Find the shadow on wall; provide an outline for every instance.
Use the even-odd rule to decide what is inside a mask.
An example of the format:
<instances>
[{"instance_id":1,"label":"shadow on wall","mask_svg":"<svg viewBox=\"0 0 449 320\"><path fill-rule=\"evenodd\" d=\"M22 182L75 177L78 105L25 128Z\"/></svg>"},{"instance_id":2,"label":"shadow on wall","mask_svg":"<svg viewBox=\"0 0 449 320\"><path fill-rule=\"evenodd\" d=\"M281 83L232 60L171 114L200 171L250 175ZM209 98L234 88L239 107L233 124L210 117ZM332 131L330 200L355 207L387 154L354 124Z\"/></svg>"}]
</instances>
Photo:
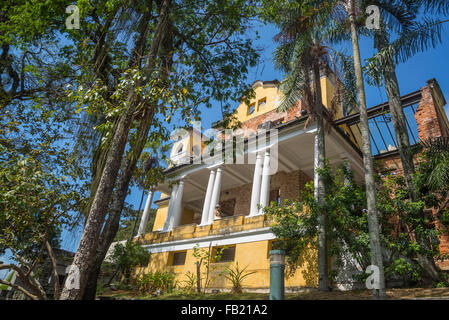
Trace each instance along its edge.
<instances>
[{"instance_id":1,"label":"shadow on wall","mask_svg":"<svg viewBox=\"0 0 449 320\"><path fill-rule=\"evenodd\" d=\"M209 278L210 282L208 286L208 287L219 288L225 288L227 285L227 280L224 274L220 274L229 266L229 263L213 263L215 264L211 264L211 269L209 273ZM205 280L205 277L206 276L205 272L203 276Z\"/></svg>"},{"instance_id":2,"label":"shadow on wall","mask_svg":"<svg viewBox=\"0 0 449 320\"><path fill-rule=\"evenodd\" d=\"M303 250L299 256L296 269L292 269L286 268L286 284L287 286L291 285L296 286L298 285L298 279L302 279L300 286L314 288L318 287L318 263L317 250L312 248L306 249L308 250Z\"/></svg>"},{"instance_id":3,"label":"shadow on wall","mask_svg":"<svg viewBox=\"0 0 449 320\"><path fill-rule=\"evenodd\" d=\"M301 265L305 266L301 272L307 287L318 287L318 259L317 250L304 250L301 254L299 258Z\"/></svg>"}]
</instances>

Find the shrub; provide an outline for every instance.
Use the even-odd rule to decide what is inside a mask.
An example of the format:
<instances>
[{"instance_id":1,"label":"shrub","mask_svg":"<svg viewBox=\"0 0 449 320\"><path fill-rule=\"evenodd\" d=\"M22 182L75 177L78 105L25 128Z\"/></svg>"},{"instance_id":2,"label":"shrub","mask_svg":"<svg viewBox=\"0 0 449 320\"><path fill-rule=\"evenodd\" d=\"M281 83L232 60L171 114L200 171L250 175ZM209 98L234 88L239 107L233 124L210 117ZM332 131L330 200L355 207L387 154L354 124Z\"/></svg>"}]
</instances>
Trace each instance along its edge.
<instances>
[{"instance_id":1,"label":"shrub","mask_svg":"<svg viewBox=\"0 0 449 320\"><path fill-rule=\"evenodd\" d=\"M185 285L183 285L182 290L186 291L186 292L190 293L194 292L197 285L197 278L195 274L189 271L185 274L187 279L181 282Z\"/></svg>"},{"instance_id":2,"label":"shrub","mask_svg":"<svg viewBox=\"0 0 449 320\"><path fill-rule=\"evenodd\" d=\"M243 292L243 280L248 276L254 273L256 273L256 271L250 271L252 272L246 271L246 270L248 266L247 266L242 269L239 269L238 262L234 265L228 266L222 273L232 284L232 293L236 293L239 294Z\"/></svg>"},{"instance_id":3,"label":"shrub","mask_svg":"<svg viewBox=\"0 0 449 320\"><path fill-rule=\"evenodd\" d=\"M124 246L120 243L116 244L114 248L113 252L111 256L111 265L114 270L118 271L119 274L126 279L130 279L133 271L137 266L142 265L147 265L149 261L150 257L150 253L137 242L127 241Z\"/></svg>"},{"instance_id":4,"label":"shrub","mask_svg":"<svg viewBox=\"0 0 449 320\"><path fill-rule=\"evenodd\" d=\"M152 272L141 274L136 278L136 282L138 286L138 290L142 293L151 294L156 294L169 293L173 291L177 284L174 273L170 272L165 272L155 271L157 272Z\"/></svg>"},{"instance_id":5,"label":"shrub","mask_svg":"<svg viewBox=\"0 0 449 320\"><path fill-rule=\"evenodd\" d=\"M448 287L448 284L444 282L439 282L434 286L437 288L444 288Z\"/></svg>"}]
</instances>

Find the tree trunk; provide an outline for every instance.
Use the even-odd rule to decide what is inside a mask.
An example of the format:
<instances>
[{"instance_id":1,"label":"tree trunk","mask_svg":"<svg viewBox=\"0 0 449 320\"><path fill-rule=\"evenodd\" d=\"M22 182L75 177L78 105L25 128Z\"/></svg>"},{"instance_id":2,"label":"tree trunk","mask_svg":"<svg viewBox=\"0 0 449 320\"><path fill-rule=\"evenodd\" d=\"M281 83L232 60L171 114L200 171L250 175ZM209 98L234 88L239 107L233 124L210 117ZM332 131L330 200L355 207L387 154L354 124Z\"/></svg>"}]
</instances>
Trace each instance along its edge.
<instances>
[{"instance_id":1,"label":"tree trunk","mask_svg":"<svg viewBox=\"0 0 449 320\"><path fill-rule=\"evenodd\" d=\"M410 146L410 142L406 124L406 119L403 111L400 92L394 64L393 58L389 55L384 60L382 64L386 92L388 97L389 105L397 142L405 179L409 194L410 201L417 201L416 188L412 179L415 172L413 157ZM432 280L437 281L440 279L440 273L433 259L418 252L417 259L418 263ZM384 28L375 34L377 47L379 51L389 45L388 36ZM430 245L427 240L416 237L420 244L428 249Z\"/></svg>"},{"instance_id":2,"label":"tree trunk","mask_svg":"<svg viewBox=\"0 0 449 320\"><path fill-rule=\"evenodd\" d=\"M53 300L59 300L60 291L59 278L57 267L57 262L50 244L47 240L45 244L52 267L52 275L54 283L54 291Z\"/></svg>"},{"instance_id":3,"label":"tree trunk","mask_svg":"<svg viewBox=\"0 0 449 320\"><path fill-rule=\"evenodd\" d=\"M396 74L394 60L389 54L383 61L382 66L386 92L388 97L389 106L396 138L398 145L399 152L404 172L404 175L409 192L410 198L412 200L416 199L415 191L415 187L412 181L412 176L415 171L413 160L413 155L410 149L410 142L406 122L406 118L402 107L400 91ZM381 31L375 33L375 40L376 46L379 51L385 48L389 45L388 36L384 28L382 27Z\"/></svg>"},{"instance_id":4,"label":"tree trunk","mask_svg":"<svg viewBox=\"0 0 449 320\"><path fill-rule=\"evenodd\" d=\"M130 128L137 105L136 95L133 87L128 94L128 107L124 114L120 119L117 126L117 130L114 134L111 146L94 200L92 204L78 249L75 255L73 263L77 268L79 272L79 284L72 287L67 283L61 295L61 300L81 299L88 281L88 275L95 261L95 256L98 244L100 234L114 186L120 166L127 140ZM169 8L170 0L164 0L155 33L144 70L146 74L151 74L155 65L155 61L168 19Z\"/></svg>"},{"instance_id":5,"label":"tree trunk","mask_svg":"<svg viewBox=\"0 0 449 320\"><path fill-rule=\"evenodd\" d=\"M101 265L118 231L120 219L129 187L130 182L139 157L143 150L145 143L151 124L151 120L150 115L154 115L154 109L147 111L147 116L145 116L136 140L137 144L130 152L129 156L126 158L121 167L120 173L110 206L109 215L102 232L98 247L96 251L95 260L92 267L92 272L89 272L88 283L88 289L83 296L83 300L91 300L95 298L96 289L98 276L101 268Z\"/></svg>"},{"instance_id":6,"label":"tree trunk","mask_svg":"<svg viewBox=\"0 0 449 320\"><path fill-rule=\"evenodd\" d=\"M315 136L314 155L314 195L319 207L318 218L318 286L320 291L329 291L329 277L327 233L328 225L328 217L320 208L324 205L325 188L323 179L318 170L323 170L325 166L325 141L322 102L320 75L320 67L315 63L313 68L314 80L314 98L316 117L317 132Z\"/></svg>"},{"instance_id":7,"label":"tree trunk","mask_svg":"<svg viewBox=\"0 0 449 320\"><path fill-rule=\"evenodd\" d=\"M116 235L119 228L119 223L132 176L138 160L144 148L153 118L157 111L157 107L152 107L145 112L138 128L137 137L135 140L135 144L131 146L131 149L120 170L120 175L117 182L112 201L108 218L103 229L96 255L93 270L88 279L89 287L88 291L84 294L83 299L91 300L95 298L97 278L103 261L112 242ZM166 32L160 46L161 56L163 66L160 75L160 81L167 81L173 62L173 39L169 31ZM141 37L136 46L140 48L141 39L145 37ZM143 25L141 29L141 35L145 34ZM131 59L131 64L136 61L137 57ZM154 104L158 103L155 100Z\"/></svg>"},{"instance_id":8,"label":"tree trunk","mask_svg":"<svg viewBox=\"0 0 449 320\"><path fill-rule=\"evenodd\" d=\"M65 287L61 295L61 299L81 299L87 280L87 274L92 264L100 233L108 207L122 157L127 141L128 134L136 106L133 97L130 96L131 103L123 117L121 118L113 139L112 146L107 159L94 200L92 204L78 249L75 255L73 263L79 270L79 284L71 288Z\"/></svg>"},{"instance_id":9,"label":"tree trunk","mask_svg":"<svg viewBox=\"0 0 449 320\"><path fill-rule=\"evenodd\" d=\"M374 298L386 299L384 270L383 266L382 253L380 238L380 231L378 219L378 214L376 204L376 191L373 162L369 132L369 126L362 68L355 18L355 5L354 0L348 0L348 11L350 24L354 63L359 106L360 120L360 127L362 134L362 151L364 163L365 178L367 202L368 218L368 225L370 238L371 254L371 261L372 265L377 266L379 270L378 289L373 291Z\"/></svg>"},{"instance_id":10,"label":"tree trunk","mask_svg":"<svg viewBox=\"0 0 449 320\"><path fill-rule=\"evenodd\" d=\"M197 289L197 293L200 294L201 292L201 267L202 259L199 260L201 261L196 262L196 272L197 280L196 278Z\"/></svg>"}]
</instances>

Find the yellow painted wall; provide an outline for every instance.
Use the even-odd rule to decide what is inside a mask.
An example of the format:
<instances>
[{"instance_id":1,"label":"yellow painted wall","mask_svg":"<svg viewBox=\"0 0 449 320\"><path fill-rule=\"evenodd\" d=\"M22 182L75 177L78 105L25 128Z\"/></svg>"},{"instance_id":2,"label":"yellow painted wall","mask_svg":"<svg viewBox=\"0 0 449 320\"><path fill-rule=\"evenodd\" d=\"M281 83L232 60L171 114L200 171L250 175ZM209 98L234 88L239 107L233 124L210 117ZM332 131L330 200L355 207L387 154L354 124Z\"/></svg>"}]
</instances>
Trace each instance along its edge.
<instances>
[{"instance_id":1,"label":"yellow painted wall","mask_svg":"<svg viewBox=\"0 0 449 320\"><path fill-rule=\"evenodd\" d=\"M243 283L243 287L248 289L265 288L269 288L270 275L269 262L269 252L271 249L271 241L264 241L236 244L235 258L232 264L235 266L237 262L240 269L246 267L249 272L255 271L255 273L246 277ZM181 266L172 266L172 258L174 252L152 253L149 265L145 268L138 268L137 273L141 272L170 271L176 273L176 278L182 286L187 279L186 274L191 273L196 274L196 259L193 255L193 249L187 251L185 264ZM316 262L317 261L316 250L312 249L305 251L300 259L301 267L292 275L286 278L285 283L285 287L317 287L318 280ZM209 277L211 281L209 287L216 288L232 288L232 283L219 274L231 263L227 262L211 263L210 273ZM205 268L203 268L203 277L205 277Z\"/></svg>"},{"instance_id":2,"label":"yellow painted wall","mask_svg":"<svg viewBox=\"0 0 449 320\"><path fill-rule=\"evenodd\" d=\"M244 102L239 105L235 111L235 114L238 121L243 122L249 120L258 116L262 114L273 110L278 107L278 102L281 101L282 93L278 90L276 86L271 85L264 88L263 86L258 86L254 89L255 97L250 100L250 105L248 105ZM253 114L248 114L249 106L254 104L255 106L255 110ZM264 107L259 107L259 103L264 99L266 99L266 103Z\"/></svg>"},{"instance_id":3,"label":"yellow painted wall","mask_svg":"<svg viewBox=\"0 0 449 320\"><path fill-rule=\"evenodd\" d=\"M156 231L157 230L162 229L165 223L165 219L167 215L168 209L169 200L159 203L158 208L156 214L155 220L152 231ZM161 195L160 199L162 199L168 196L167 194L163 193L161 193Z\"/></svg>"},{"instance_id":4,"label":"yellow painted wall","mask_svg":"<svg viewBox=\"0 0 449 320\"><path fill-rule=\"evenodd\" d=\"M276 109L283 98L283 94L276 86L271 84L263 86L263 85L256 84L254 91L256 96L250 100L250 104L248 106L244 101L239 105L235 111L235 115L240 122L244 122L254 118L272 110ZM326 107L330 107L334 91L334 87L331 81L328 77L322 77L321 79L322 99L323 103ZM255 111L250 116L248 113L249 107L253 105L255 106ZM259 104L262 100L266 99L266 104L263 108L259 108ZM341 117L341 111L339 108L337 117Z\"/></svg>"},{"instance_id":5,"label":"yellow painted wall","mask_svg":"<svg viewBox=\"0 0 449 320\"><path fill-rule=\"evenodd\" d=\"M271 241L261 241L256 242L236 244L236 254L234 262L238 262L240 268L248 266L247 270L257 272L245 278L244 288L269 288L269 252L271 248ZM251 99L249 103L255 105L254 114L248 115L249 106L242 102L234 112L239 121L244 122L277 108L279 103L282 99L282 94L275 85L268 84L264 86L256 83L255 90L255 98ZM311 248L301 255L299 263L302 266L286 279L285 286L290 287L317 287L318 278L316 250ZM192 249L187 251L185 266L171 266L173 253L158 253L152 254L149 266L141 270L150 271L173 271L177 276L177 280L184 281L188 272L196 273L195 260ZM178 234L179 238L191 238L193 233L198 237L214 234L211 226L193 227L191 231L189 225L182 228L175 228L171 234ZM219 274L228 263L213 263L211 274L212 280L211 287L230 288L231 284ZM334 90L331 79L322 76L321 80L323 104L330 108ZM163 227L168 208L168 201L159 204L153 231ZM262 217L255 217L247 220L241 224L241 231L260 227ZM172 154L176 151L180 142L192 152L193 139L192 135L174 144ZM194 212L184 208L181 225L192 224ZM232 223L230 221L214 221L214 228L226 227L226 223ZM259 103L265 99L266 103L264 107L260 108ZM341 109L338 108L336 118L341 117ZM239 224L233 219L232 224ZM352 137L356 143L356 137Z\"/></svg>"}]
</instances>

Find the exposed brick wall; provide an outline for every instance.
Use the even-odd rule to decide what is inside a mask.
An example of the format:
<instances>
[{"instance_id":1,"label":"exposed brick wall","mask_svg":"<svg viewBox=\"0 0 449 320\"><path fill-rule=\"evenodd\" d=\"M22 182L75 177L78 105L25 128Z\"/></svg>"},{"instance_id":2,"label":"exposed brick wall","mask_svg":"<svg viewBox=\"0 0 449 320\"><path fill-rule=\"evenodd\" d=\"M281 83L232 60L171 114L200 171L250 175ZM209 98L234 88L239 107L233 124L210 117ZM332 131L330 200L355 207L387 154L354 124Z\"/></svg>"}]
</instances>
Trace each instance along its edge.
<instances>
[{"instance_id":1,"label":"exposed brick wall","mask_svg":"<svg viewBox=\"0 0 449 320\"><path fill-rule=\"evenodd\" d=\"M443 136L449 136L449 129L446 124L437 103L437 98L434 93L441 92L438 85L435 80L430 80L425 87L421 88L422 97L418 105L415 115L418 128L418 133L420 141ZM398 174L403 174L402 162L398 153L377 160L376 163L379 170L392 170ZM440 238L440 251L442 254L449 253L449 236L443 234ZM440 268L449 269L449 261L438 262ZM437 222L437 228L443 227L441 223ZM415 157L415 164L417 160Z\"/></svg>"},{"instance_id":2,"label":"exposed brick wall","mask_svg":"<svg viewBox=\"0 0 449 320\"><path fill-rule=\"evenodd\" d=\"M271 176L270 181L270 190L279 189L281 202L282 202L286 199L294 200L298 198L302 189L303 189L306 183L312 179L300 170L296 171L287 173L283 171L277 173ZM230 189L221 191L220 196L220 202L235 199L236 201L234 211L234 215L248 215L250 211L251 194L252 188L252 183Z\"/></svg>"},{"instance_id":3,"label":"exposed brick wall","mask_svg":"<svg viewBox=\"0 0 449 320\"><path fill-rule=\"evenodd\" d=\"M243 130L248 129L257 132L258 126L268 121L277 122L275 121L282 120L282 122L287 122L295 119L301 117L302 105L300 100L297 105L291 108L285 112L278 112L276 109L263 114L247 121L243 122L241 127Z\"/></svg>"},{"instance_id":4,"label":"exposed brick wall","mask_svg":"<svg viewBox=\"0 0 449 320\"><path fill-rule=\"evenodd\" d=\"M448 136L448 129L442 117L441 112L439 108L436 104L434 93L434 85L438 85L433 81L429 81L427 85L421 89L422 97L415 114L415 118L418 126L418 134L421 141L426 139L444 136Z\"/></svg>"}]
</instances>

